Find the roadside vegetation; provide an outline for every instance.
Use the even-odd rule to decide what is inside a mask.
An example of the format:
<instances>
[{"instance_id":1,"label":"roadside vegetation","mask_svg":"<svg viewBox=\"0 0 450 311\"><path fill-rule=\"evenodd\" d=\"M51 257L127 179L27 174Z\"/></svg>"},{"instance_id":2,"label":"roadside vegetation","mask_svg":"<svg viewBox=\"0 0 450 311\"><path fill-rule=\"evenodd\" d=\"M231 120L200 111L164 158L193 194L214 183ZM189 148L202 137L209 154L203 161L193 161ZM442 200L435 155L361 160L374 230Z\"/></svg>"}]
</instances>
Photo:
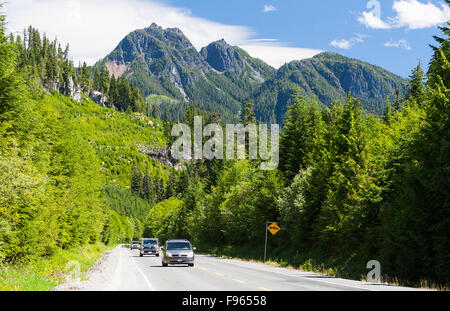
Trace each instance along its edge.
<instances>
[{"instance_id":1,"label":"roadside vegetation","mask_svg":"<svg viewBox=\"0 0 450 311\"><path fill-rule=\"evenodd\" d=\"M78 79L71 63L57 41L51 43L32 28L25 32L26 38L7 37L5 17L0 15L0 245L1 289L48 289L61 280L66 261L73 258L81 262L85 269L94 261L106 246L116 244L118 240L125 241L142 234L144 217L154 202L142 199L131 192L130 187L133 169L147 174L151 180L156 179L164 186L167 182L168 173L158 161L150 158L139 150L138 144L153 148L163 147L165 142L161 122L130 110L122 112L99 106L83 95L79 102L69 98L70 82Z\"/></svg>"},{"instance_id":2,"label":"roadside vegetation","mask_svg":"<svg viewBox=\"0 0 450 311\"><path fill-rule=\"evenodd\" d=\"M74 272L73 268L78 270L78 266L72 265L68 265L69 261L79 263L79 266L82 280L83 273L89 270L97 261L100 257L102 253L111 248L100 243L90 244L86 246L73 248L69 250L58 250L50 257L43 257L27 264L4 264L0 265L0 291L45 291L50 290L66 281L67 276Z\"/></svg>"}]
</instances>

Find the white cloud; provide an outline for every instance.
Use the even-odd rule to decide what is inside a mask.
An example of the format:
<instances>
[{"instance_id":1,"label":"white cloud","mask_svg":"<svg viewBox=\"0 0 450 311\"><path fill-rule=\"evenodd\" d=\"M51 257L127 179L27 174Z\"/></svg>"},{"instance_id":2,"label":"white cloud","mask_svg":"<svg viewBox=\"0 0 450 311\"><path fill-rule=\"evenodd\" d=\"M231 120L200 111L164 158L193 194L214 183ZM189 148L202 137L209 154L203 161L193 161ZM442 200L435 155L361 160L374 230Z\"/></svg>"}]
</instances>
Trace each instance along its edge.
<instances>
[{"instance_id":1,"label":"white cloud","mask_svg":"<svg viewBox=\"0 0 450 311\"><path fill-rule=\"evenodd\" d=\"M411 46L409 43L406 39L401 39L397 41L390 40L384 44L385 47L396 48L400 47L405 49L406 50L411 50Z\"/></svg>"},{"instance_id":2,"label":"white cloud","mask_svg":"<svg viewBox=\"0 0 450 311\"><path fill-rule=\"evenodd\" d=\"M330 42L330 45L341 49L350 49L357 43L363 43L365 39L365 38L369 37L367 35L359 34L357 34L357 36L350 39L336 39Z\"/></svg>"},{"instance_id":3,"label":"white cloud","mask_svg":"<svg viewBox=\"0 0 450 311\"><path fill-rule=\"evenodd\" d=\"M396 16L389 18L387 22L383 21L372 12L363 12L358 21L366 26L366 27L376 29L385 29L405 27L411 29L420 29L432 27L450 20L450 10L449 6L442 3L440 3L440 7L429 2L425 4L417 0L398 0L393 3L393 9L396 13Z\"/></svg>"},{"instance_id":4,"label":"white cloud","mask_svg":"<svg viewBox=\"0 0 450 311\"><path fill-rule=\"evenodd\" d=\"M392 26L388 24L383 21L372 12L364 12L363 11L362 16L358 17L358 21L366 26L366 27L376 29L388 29Z\"/></svg>"},{"instance_id":5,"label":"white cloud","mask_svg":"<svg viewBox=\"0 0 450 311\"><path fill-rule=\"evenodd\" d=\"M251 56L259 58L263 60L270 60L270 65L276 68L283 66L284 64L293 60L299 60L312 57L322 52L321 50L281 46L267 45L262 44L258 45L254 44L252 45L241 45L240 47L247 51Z\"/></svg>"},{"instance_id":6,"label":"white cloud","mask_svg":"<svg viewBox=\"0 0 450 311\"><path fill-rule=\"evenodd\" d=\"M350 40L344 39L339 39L341 40L336 39L332 41L331 42L330 44L335 47L342 49L350 49L352 46L352 42L351 44Z\"/></svg>"},{"instance_id":7,"label":"white cloud","mask_svg":"<svg viewBox=\"0 0 450 311\"><path fill-rule=\"evenodd\" d=\"M264 5L264 11L265 13L270 12L278 11L278 10L275 6L271 5Z\"/></svg>"},{"instance_id":8,"label":"white cloud","mask_svg":"<svg viewBox=\"0 0 450 311\"><path fill-rule=\"evenodd\" d=\"M395 1L392 8L397 12L397 16L394 21L396 27L407 27L411 29L419 29L432 27L450 20L450 7L441 3L441 9L431 3L424 4L416 0L402 0L400 1Z\"/></svg>"},{"instance_id":9,"label":"white cloud","mask_svg":"<svg viewBox=\"0 0 450 311\"><path fill-rule=\"evenodd\" d=\"M157 0L73 0L67 1L53 0L14 0L5 4L4 9L7 15L8 27L10 31L19 32L31 25L46 33L51 38L56 38L63 43L70 42L71 50L71 55L76 63L80 60L92 64L112 51L127 34L134 30L148 27L154 22L163 27L179 27L198 50L213 41L223 38L231 44L246 47L252 56L260 58L275 67L286 62L318 54L319 50L288 47L283 47L281 43L274 39L255 39L256 34L250 27L224 24L193 16L190 10L183 8L173 7L163 4Z\"/></svg>"}]
</instances>

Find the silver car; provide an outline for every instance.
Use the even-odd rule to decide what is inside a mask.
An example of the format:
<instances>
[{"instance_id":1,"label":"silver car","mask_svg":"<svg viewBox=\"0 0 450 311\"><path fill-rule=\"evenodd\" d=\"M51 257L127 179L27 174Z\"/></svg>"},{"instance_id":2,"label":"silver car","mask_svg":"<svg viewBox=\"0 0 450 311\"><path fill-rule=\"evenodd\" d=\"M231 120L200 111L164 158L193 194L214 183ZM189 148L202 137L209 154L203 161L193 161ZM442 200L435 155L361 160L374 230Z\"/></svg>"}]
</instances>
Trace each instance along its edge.
<instances>
[{"instance_id":1,"label":"silver car","mask_svg":"<svg viewBox=\"0 0 450 311\"><path fill-rule=\"evenodd\" d=\"M162 266L166 268L169 264L172 265L186 264L192 268L194 265L194 252L196 249L195 247L193 248L188 240L168 240L166 243L164 248L161 248L162 252Z\"/></svg>"},{"instance_id":2,"label":"silver car","mask_svg":"<svg viewBox=\"0 0 450 311\"><path fill-rule=\"evenodd\" d=\"M159 242L157 238L143 238L142 240L141 238L140 253L140 257L142 257L145 255L154 255L159 258L160 251L159 246Z\"/></svg>"}]
</instances>

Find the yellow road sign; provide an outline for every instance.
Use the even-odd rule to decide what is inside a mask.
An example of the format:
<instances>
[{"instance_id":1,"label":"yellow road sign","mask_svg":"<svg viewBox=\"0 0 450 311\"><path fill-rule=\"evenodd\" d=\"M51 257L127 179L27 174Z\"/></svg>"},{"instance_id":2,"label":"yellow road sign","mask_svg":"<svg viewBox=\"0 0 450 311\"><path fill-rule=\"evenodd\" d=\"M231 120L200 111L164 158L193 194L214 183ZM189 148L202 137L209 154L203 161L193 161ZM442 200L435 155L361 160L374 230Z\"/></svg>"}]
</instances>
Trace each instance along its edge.
<instances>
[{"instance_id":1,"label":"yellow road sign","mask_svg":"<svg viewBox=\"0 0 450 311\"><path fill-rule=\"evenodd\" d=\"M272 234L273 235L274 235L281 229L276 222L273 222L272 224L267 227L267 228Z\"/></svg>"}]
</instances>

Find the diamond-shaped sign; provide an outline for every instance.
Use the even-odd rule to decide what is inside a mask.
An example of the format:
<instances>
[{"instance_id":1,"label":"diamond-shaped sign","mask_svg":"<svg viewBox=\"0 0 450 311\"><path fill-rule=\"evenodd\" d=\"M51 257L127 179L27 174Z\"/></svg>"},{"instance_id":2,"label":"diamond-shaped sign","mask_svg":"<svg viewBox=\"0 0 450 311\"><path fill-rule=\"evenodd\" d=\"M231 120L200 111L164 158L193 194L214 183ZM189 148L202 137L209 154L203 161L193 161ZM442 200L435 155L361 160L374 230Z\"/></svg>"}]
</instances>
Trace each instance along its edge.
<instances>
[{"instance_id":1,"label":"diamond-shaped sign","mask_svg":"<svg viewBox=\"0 0 450 311\"><path fill-rule=\"evenodd\" d=\"M281 229L276 222L273 222L272 224L267 227L267 228L272 234L273 235L274 235Z\"/></svg>"}]
</instances>

